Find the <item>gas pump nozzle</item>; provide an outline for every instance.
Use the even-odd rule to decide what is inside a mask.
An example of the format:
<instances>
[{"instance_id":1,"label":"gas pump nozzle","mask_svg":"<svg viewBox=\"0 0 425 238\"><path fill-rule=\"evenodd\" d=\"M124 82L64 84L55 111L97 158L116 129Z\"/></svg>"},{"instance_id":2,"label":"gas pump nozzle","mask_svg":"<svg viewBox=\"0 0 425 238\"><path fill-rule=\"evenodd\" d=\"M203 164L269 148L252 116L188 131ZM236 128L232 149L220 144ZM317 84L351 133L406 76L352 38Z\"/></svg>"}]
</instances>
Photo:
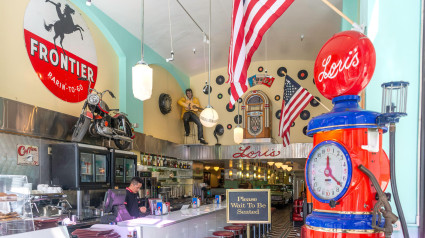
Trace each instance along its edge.
<instances>
[{"instance_id":1,"label":"gas pump nozzle","mask_svg":"<svg viewBox=\"0 0 425 238\"><path fill-rule=\"evenodd\" d=\"M386 238L390 238L393 232L393 228L392 224L393 224L399 219L392 211L392 209L388 201L387 196L380 187L378 182L373 173L364 166L359 164L358 169L367 175L371 181L377 192L378 196L378 200L373 209L372 216L372 228L376 230L383 231ZM381 216L383 216L385 220L385 224L384 227L380 227L379 225L381 221ZM375 221L378 215L378 223Z\"/></svg>"}]
</instances>

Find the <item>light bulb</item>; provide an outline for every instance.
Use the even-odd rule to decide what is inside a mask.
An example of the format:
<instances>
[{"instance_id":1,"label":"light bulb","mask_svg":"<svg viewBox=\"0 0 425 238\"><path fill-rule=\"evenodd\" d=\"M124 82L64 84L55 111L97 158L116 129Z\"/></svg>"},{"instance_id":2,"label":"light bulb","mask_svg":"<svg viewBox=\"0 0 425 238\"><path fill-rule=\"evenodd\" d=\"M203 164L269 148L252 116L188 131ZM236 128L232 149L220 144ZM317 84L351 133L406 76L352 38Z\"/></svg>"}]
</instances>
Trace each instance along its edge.
<instances>
[{"instance_id":1,"label":"light bulb","mask_svg":"<svg viewBox=\"0 0 425 238\"><path fill-rule=\"evenodd\" d=\"M219 118L217 112L211 107L207 107L201 112L200 116L200 120L203 126L208 127L212 127L216 125L218 121Z\"/></svg>"}]
</instances>

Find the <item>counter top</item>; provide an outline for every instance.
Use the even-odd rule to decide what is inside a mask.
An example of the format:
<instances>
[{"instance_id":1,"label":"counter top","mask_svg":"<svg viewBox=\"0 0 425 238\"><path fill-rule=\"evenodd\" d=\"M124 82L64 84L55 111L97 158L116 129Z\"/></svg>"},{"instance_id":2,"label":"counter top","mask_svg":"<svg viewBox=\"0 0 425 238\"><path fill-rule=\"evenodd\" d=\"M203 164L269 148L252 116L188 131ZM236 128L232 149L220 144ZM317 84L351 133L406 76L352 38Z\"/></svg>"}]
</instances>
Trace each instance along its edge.
<instances>
[{"instance_id":1,"label":"counter top","mask_svg":"<svg viewBox=\"0 0 425 238\"><path fill-rule=\"evenodd\" d=\"M132 227L136 226L149 227L164 227L168 226L205 215L222 210L226 208L226 204L208 204L210 205L205 205L198 208L191 208L184 210L180 210L172 212L166 215L159 216L151 215L145 217L124 221L117 224L119 226L127 226Z\"/></svg>"}]
</instances>

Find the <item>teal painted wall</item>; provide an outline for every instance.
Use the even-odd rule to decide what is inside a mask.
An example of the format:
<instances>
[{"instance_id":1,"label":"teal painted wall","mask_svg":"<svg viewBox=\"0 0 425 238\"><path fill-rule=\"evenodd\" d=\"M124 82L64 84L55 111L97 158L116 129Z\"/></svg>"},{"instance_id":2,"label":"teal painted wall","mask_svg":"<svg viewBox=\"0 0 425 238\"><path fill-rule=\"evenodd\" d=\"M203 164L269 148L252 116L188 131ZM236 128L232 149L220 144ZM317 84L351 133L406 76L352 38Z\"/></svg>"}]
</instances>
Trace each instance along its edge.
<instances>
[{"instance_id":1,"label":"teal painted wall","mask_svg":"<svg viewBox=\"0 0 425 238\"><path fill-rule=\"evenodd\" d=\"M359 22L359 15L360 17L359 8L359 0L343 0L342 12L350 19L356 23L360 25ZM349 30L353 27L352 26L349 22L342 18L341 19L341 29L342 31Z\"/></svg>"},{"instance_id":2,"label":"teal painted wall","mask_svg":"<svg viewBox=\"0 0 425 238\"><path fill-rule=\"evenodd\" d=\"M73 3L93 21L106 37L116 52L119 59L119 84L120 106L120 111L127 113L129 118L132 123L138 123L140 126L135 130L143 133L143 102L133 97L132 88L132 67L141 59L141 41L126 30L97 8L94 6L89 7L85 5L85 1L72 0L71 2ZM170 72L180 85L182 92L190 85L189 77L171 64L166 62L164 59L148 46L144 45L144 60L149 64L157 64L164 68L169 72Z\"/></svg>"},{"instance_id":3,"label":"teal painted wall","mask_svg":"<svg viewBox=\"0 0 425 238\"><path fill-rule=\"evenodd\" d=\"M418 151L419 111L420 87L420 72L421 68L420 61L421 39L420 35L421 29L421 1L406 1L402 3L398 1L363 0L360 5L361 19L367 26L367 34L375 46L377 61L375 72L373 77L366 89L366 110L381 111L381 102L382 90L380 85L385 82L396 81L406 81L410 83L407 102L407 110L408 116L400 119L400 123L397 124L396 139L396 170L397 186L402 206L410 232L410 237L418 237L416 221L418 214ZM389 138L388 133L383 136L383 146L385 151L389 151ZM392 237L402 237L401 231L395 231ZM392 201L393 212L397 210ZM391 192L391 188L387 188L387 192Z\"/></svg>"}]
</instances>

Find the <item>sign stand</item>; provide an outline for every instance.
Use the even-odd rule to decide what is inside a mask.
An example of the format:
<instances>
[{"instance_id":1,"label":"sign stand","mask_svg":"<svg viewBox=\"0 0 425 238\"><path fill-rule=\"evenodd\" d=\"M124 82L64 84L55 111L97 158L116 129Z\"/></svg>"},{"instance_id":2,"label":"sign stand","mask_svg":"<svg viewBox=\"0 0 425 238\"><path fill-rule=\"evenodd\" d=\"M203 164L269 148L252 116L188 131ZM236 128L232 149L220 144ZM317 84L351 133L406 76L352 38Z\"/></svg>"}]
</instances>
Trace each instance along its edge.
<instances>
[{"instance_id":1,"label":"sign stand","mask_svg":"<svg viewBox=\"0 0 425 238\"><path fill-rule=\"evenodd\" d=\"M247 224L247 238L250 238L250 224Z\"/></svg>"}]
</instances>

